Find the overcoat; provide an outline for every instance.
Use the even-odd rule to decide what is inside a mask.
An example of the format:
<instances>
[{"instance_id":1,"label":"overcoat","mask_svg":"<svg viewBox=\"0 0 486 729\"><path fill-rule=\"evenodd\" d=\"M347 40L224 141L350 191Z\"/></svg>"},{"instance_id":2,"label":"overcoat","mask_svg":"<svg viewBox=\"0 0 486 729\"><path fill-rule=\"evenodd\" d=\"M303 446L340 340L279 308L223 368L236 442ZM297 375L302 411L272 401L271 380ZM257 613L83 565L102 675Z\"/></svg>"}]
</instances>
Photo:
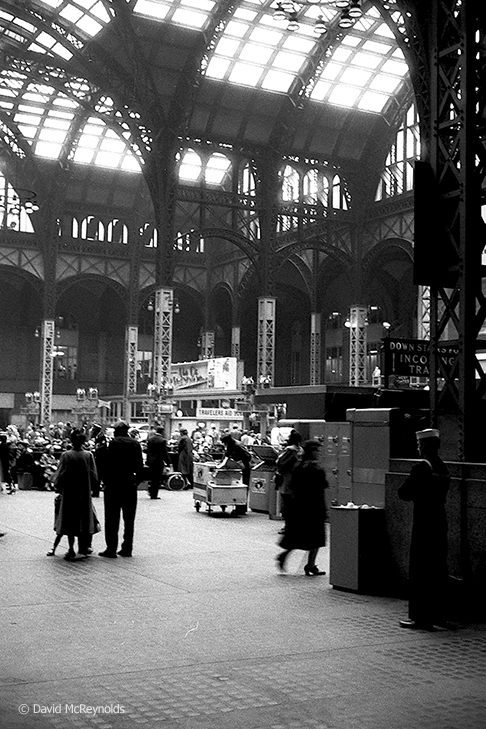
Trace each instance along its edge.
<instances>
[{"instance_id":1,"label":"overcoat","mask_svg":"<svg viewBox=\"0 0 486 729\"><path fill-rule=\"evenodd\" d=\"M192 474L194 461L193 458L193 444L191 438L187 435L185 435L180 438L178 445L178 468L179 472L186 475L188 474Z\"/></svg>"},{"instance_id":2,"label":"overcoat","mask_svg":"<svg viewBox=\"0 0 486 729\"><path fill-rule=\"evenodd\" d=\"M413 466L410 474L398 490L398 495L402 500L413 502L413 517L410 550L409 573L409 617L417 623L430 624L443 618L448 574L447 561L447 521L445 503L450 481L447 468L439 456L423 461Z\"/></svg>"},{"instance_id":3,"label":"overcoat","mask_svg":"<svg viewBox=\"0 0 486 729\"><path fill-rule=\"evenodd\" d=\"M94 458L91 452L83 450L72 449L64 452L61 456L58 468L53 480L55 488L61 495L60 507L55 522L55 531L62 535L85 536L95 534L99 529L93 508L91 496L92 488L97 488L98 478Z\"/></svg>"},{"instance_id":4,"label":"overcoat","mask_svg":"<svg viewBox=\"0 0 486 729\"><path fill-rule=\"evenodd\" d=\"M327 513L325 494L325 490L328 486L325 472L315 460L305 460L295 467L290 481L289 488L292 495L286 514L286 522L285 533L280 542L280 546L285 550L298 549L309 551L326 545L325 524Z\"/></svg>"}]
</instances>

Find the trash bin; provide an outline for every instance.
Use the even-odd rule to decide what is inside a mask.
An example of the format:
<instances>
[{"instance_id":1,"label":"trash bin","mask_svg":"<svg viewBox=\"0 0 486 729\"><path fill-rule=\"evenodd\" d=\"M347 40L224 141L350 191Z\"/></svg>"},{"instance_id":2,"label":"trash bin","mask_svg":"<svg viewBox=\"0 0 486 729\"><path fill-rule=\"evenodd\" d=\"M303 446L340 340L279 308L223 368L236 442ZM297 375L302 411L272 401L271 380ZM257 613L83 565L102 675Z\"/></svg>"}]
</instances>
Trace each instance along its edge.
<instances>
[{"instance_id":1,"label":"trash bin","mask_svg":"<svg viewBox=\"0 0 486 729\"><path fill-rule=\"evenodd\" d=\"M384 556L387 551L385 547L386 543L385 510L382 508L353 505L330 507L330 584L334 587L358 592L379 593L384 592L385 584Z\"/></svg>"},{"instance_id":2,"label":"trash bin","mask_svg":"<svg viewBox=\"0 0 486 729\"><path fill-rule=\"evenodd\" d=\"M269 513L269 504L271 489L275 490L274 482L275 466L278 453L272 446L265 445L259 446L253 445L252 451L257 457L259 461L252 469L250 476L249 493L249 508L253 511L265 513Z\"/></svg>"}]
</instances>

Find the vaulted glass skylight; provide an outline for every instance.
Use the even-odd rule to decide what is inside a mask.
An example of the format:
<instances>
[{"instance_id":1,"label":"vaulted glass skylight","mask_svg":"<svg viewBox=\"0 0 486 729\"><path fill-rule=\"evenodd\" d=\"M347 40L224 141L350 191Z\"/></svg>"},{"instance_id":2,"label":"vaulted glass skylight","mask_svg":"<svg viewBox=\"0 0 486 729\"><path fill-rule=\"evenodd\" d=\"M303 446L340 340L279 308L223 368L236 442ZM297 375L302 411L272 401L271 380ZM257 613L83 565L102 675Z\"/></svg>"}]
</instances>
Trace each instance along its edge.
<instances>
[{"instance_id":1,"label":"vaulted glass skylight","mask_svg":"<svg viewBox=\"0 0 486 729\"><path fill-rule=\"evenodd\" d=\"M184 26L197 29L202 29L207 22L210 14L216 5L216 0L137 0L134 7L134 12L158 20L166 20Z\"/></svg>"},{"instance_id":2,"label":"vaulted glass skylight","mask_svg":"<svg viewBox=\"0 0 486 729\"><path fill-rule=\"evenodd\" d=\"M371 7L366 13L343 38L340 46L332 53L311 93L310 98L342 106L352 107L371 112L382 112L390 97L398 91L408 73L408 66L391 30L375 7Z\"/></svg>"},{"instance_id":3,"label":"vaulted glass skylight","mask_svg":"<svg viewBox=\"0 0 486 729\"><path fill-rule=\"evenodd\" d=\"M73 54L72 49L82 47L85 41L97 35L110 20L110 16L101 0L37 0L41 12L44 5L46 10L55 11L55 20L62 26L76 34L66 33L60 33L53 23L51 32L41 27L41 23L37 15L29 14L24 17L19 17L0 9L0 31L5 39L12 44L23 47L29 51L60 57L69 60Z\"/></svg>"}]
</instances>

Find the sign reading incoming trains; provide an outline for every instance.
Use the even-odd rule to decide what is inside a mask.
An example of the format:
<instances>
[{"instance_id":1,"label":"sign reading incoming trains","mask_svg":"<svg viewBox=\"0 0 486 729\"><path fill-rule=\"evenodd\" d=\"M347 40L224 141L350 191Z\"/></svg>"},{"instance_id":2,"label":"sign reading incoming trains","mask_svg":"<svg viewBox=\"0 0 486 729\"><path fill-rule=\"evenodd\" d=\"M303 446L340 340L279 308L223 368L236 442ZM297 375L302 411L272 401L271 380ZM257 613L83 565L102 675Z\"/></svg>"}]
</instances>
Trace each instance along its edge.
<instances>
[{"instance_id":1,"label":"sign reading incoming trains","mask_svg":"<svg viewBox=\"0 0 486 729\"><path fill-rule=\"evenodd\" d=\"M385 376L428 377L430 369L429 363L430 357L430 340L384 338L383 343ZM457 342L444 342L438 346L439 355L443 368L449 370L453 366L459 350Z\"/></svg>"}]
</instances>

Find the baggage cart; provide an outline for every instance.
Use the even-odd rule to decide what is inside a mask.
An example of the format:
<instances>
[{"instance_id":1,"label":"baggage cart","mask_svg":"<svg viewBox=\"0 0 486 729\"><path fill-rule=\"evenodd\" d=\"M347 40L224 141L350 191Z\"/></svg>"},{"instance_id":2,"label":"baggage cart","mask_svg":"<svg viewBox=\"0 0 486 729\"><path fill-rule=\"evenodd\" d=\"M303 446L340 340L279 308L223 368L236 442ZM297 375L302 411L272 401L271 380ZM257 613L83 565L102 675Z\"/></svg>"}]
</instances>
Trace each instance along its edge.
<instances>
[{"instance_id":1,"label":"baggage cart","mask_svg":"<svg viewBox=\"0 0 486 729\"><path fill-rule=\"evenodd\" d=\"M241 470L235 462L226 457L219 464L200 464L201 468L196 473L193 490L194 508L199 512L202 504L206 504L207 513L211 514L213 507L217 506L224 512L229 507L233 507L234 512L241 513L246 512L248 497L248 488L241 480Z\"/></svg>"}]
</instances>

